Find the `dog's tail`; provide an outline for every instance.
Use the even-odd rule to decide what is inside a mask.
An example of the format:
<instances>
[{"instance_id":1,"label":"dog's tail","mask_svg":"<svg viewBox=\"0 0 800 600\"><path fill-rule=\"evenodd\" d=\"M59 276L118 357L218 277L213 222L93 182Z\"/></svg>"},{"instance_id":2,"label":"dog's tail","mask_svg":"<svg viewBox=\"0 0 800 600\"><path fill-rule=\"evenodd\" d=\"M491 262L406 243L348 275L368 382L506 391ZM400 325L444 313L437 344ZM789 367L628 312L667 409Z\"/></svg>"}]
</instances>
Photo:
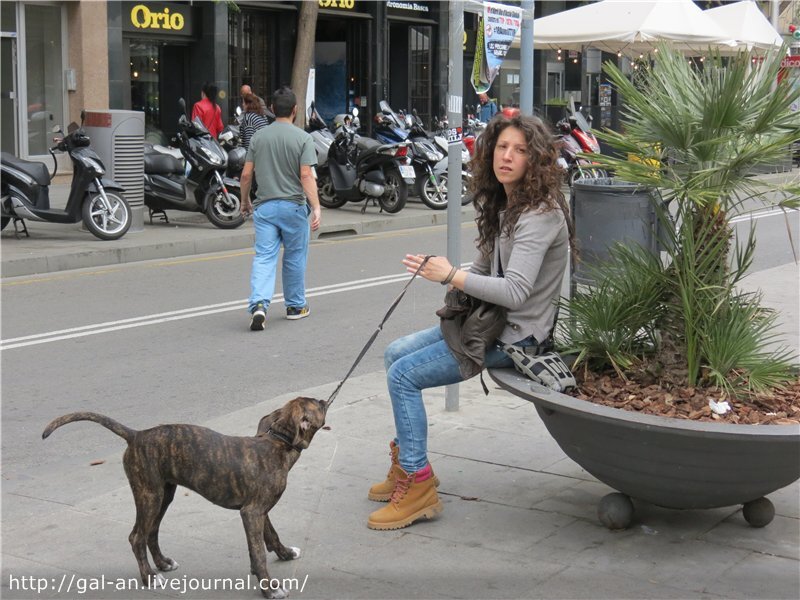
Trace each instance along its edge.
<instances>
[{"instance_id":1,"label":"dog's tail","mask_svg":"<svg viewBox=\"0 0 800 600\"><path fill-rule=\"evenodd\" d=\"M47 425L42 434L42 438L45 439L56 429L66 424L78 421L91 421L99 424L103 426L124 439L130 443L137 431L129 428L110 418L100 414L92 412L76 412L67 414L55 419Z\"/></svg>"}]
</instances>

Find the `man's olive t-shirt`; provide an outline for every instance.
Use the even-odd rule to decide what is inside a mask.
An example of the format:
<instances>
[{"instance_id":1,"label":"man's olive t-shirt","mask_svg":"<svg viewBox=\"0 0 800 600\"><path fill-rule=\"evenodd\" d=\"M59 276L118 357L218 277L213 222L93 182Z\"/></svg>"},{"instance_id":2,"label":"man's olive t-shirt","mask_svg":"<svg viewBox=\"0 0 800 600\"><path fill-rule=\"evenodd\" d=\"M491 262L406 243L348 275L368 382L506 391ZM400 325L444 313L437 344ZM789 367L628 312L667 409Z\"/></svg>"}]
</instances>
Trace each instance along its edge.
<instances>
[{"instance_id":1,"label":"man's olive t-shirt","mask_svg":"<svg viewBox=\"0 0 800 600\"><path fill-rule=\"evenodd\" d=\"M300 165L315 165L317 158L313 140L309 134L292 124L277 121L258 130L252 137L245 161L253 162L258 187L254 207L266 201L282 199L292 201L302 205L306 200L300 178Z\"/></svg>"}]
</instances>

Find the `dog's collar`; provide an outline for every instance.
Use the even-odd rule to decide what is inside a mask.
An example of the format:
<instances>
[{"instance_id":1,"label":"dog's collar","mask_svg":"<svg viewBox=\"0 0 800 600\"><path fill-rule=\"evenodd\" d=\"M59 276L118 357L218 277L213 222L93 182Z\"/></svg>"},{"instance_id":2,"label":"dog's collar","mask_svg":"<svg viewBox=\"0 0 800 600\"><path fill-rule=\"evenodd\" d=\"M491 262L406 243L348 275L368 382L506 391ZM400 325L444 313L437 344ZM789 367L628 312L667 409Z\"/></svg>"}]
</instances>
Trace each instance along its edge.
<instances>
[{"instance_id":1,"label":"dog's collar","mask_svg":"<svg viewBox=\"0 0 800 600\"><path fill-rule=\"evenodd\" d=\"M283 442L287 445L294 450L298 452L302 452L303 448L293 444L291 439L287 435L283 433L270 428L267 432L268 435L270 435L276 439Z\"/></svg>"}]
</instances>

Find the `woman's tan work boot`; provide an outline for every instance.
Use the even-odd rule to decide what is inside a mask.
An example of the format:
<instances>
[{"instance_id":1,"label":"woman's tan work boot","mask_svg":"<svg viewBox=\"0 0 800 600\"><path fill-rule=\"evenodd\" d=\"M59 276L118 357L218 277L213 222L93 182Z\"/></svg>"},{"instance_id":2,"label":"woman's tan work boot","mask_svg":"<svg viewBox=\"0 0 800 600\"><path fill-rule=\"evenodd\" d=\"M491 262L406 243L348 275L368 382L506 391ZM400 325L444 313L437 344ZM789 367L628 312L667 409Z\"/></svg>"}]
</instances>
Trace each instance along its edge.
<instances>
[{"instance_id":1,"label":"woman's tan work boot","mask_svg":"<svg viewBox=\"0 0 800 600\"><path fill-rule=\"evenodd\" d=\"M394 468L396 476L396 483L388 504L384 507L370 514L368 521L368 528L379 530L392 530L407 527L420 518L431 518L441 512L443 507L437 493L432 472L430 465L415 473L409 474L398 465Z\"/></svg>"},{"instance_id":2,"label":"woman's tan work boot","mask_svg":"<svg viewBox=\"0 0 800 600\"><path fill-rule=\"evenodd\" d=\"M390 450L391 464L385 480L382 482L372 485L368 493L368 500L383 502L389 501L394 490L397 477L396 467L399 468L399 446L392 440L390 443ZM434 480L434 484L437 488L440 482L436 476L432 475Z\"/></svg>"}]
</instances>

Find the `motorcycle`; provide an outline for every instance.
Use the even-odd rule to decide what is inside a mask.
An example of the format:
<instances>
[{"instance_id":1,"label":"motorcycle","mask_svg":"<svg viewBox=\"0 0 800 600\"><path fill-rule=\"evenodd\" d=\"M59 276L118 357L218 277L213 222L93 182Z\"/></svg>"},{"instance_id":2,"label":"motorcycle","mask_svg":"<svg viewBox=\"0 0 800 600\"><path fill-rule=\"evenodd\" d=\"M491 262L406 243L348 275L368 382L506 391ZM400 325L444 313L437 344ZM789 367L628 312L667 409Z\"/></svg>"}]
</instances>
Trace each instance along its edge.
<instances>
[{"instance_id":1,"label":"motorcycle","mask_svg":"<svg viewBox=\"0 0 800 600\"><path fill-rule=\"evenodd\" d=\"M228 124L221 132L218 138L220 145L227 154L227 165L223 179L227 178L232 179L240 180L245 161L247 150L241 145L240 138L240 130L239 125L234 125Z\"/></svg>"},{"instance_id":2,"label":"motorcycle","mask_svg":"<svg viewBox=\"0 0 800 600\"><path fill-rule=\"evenodd\" d=\"M324 170L328 159L328 154L330 147L334 140L334 134L327 126L317 111L316 106L314 101L312 101L309 109L307 122L305 130L310 134L314 142L317 155L317 171Z\"/></svg>"},{"instance_id":3,"label":"motorcycle","mask_svg":"<svg viewBox=\"0 0 800 600\"><path fill-rule=\"evenodd\" d=\"M341 208L347 201L356 202L371 198L377 201L381 208L388 213L397 213L405 206L408 194L408 185L414 183L414 169L406 163L409 143L382 144L373 139L357 136L350 124L343 122L334 135L334 141L330 144L326 163L317 170L320 204L327 208ZM357 116L357 108L353 108L353 117ZM366 202L361 213L366 211Z\"/></svg>"},{"instance_id":4,"label":"motorcycle","mask_svg":"<svg viewBox=\"0 0 800 600\"><path fill-rule=\"evenodd\" d=\"M589 159L578 154L585 154L600 153L600 145L591 130L590 122L580 110L570 109L570 114L565 118L557 122L556 127L560 135L561 157L557 160L565 172L565 177L570 187L578 180L584 178L602 178L607 177L607 173L598 167Z\"/></svg>"},{"instance_id":5,"label":"motorcycle","mask_svg":"<svg viewBox=\"0 0 800 600\"><path fill-rule=\"evenodd\" d=\"M178 101L182 111L179 121L176 142L186 166L175 156L163 148L145 144L144 165L144 203L149 209L151 224L154 215L161 215L162 220L169 222L165 211L169 209L205 213L211 224L223 229L232 229L241 226L245 219L241 212L240 184L237 179L223 175L228 165L228 155L198 119L191 121L186 117L186 104L182 98Z\"/></svg>"},{"instance_id":6,"label":"motorcycle","mask_svg":"<svg viewBox=\"0 0 800 600\"><path fill-rule=\"evenodd\" d=\"M417 185L416 193L425 205L434 210L441 210L447 208L447 143L443 137L432 135L423 128L421 120L413 108L411 114L399 115L393 111L386 101L381 101L379 105L381 111L378 116L375 131L376 137L389 143L393 142L406 141L411 143L411 156ZM469 203L469 198L466 194L466 187L462 183L461 205ZM462 174L462 182L470 176L465 170Z\"/></svg>"},{"instance_id":7,"label":"motorcycle","mask_svg":"<svg viewBox=\"0 0 800 600\"><path fill-rule=\"evenodd\" d=\"M23 219L60 223L76 223L82 221L87 230L101 240L115 240L121 238L128 230L131 224L131 208L121 193L125 189L111 179L104 178L105 168L100 158L90 147L90 139L83 130L85 111L81 111L81 126L71 125L66 136L57 125L52 131L63 136L56 144L48 149L54 161L53 173L49 173L45 163L24 160L3 151L0 159L2 178L0 189L0 229L5 228L13 218L16 232L21 233L16 224L22 222L22 232L29 236ZM56 150L68 153L73 165L73 179L66 207L62 210L50 208L49 186L57 171Z\"/></svg>"}]
</instances>

